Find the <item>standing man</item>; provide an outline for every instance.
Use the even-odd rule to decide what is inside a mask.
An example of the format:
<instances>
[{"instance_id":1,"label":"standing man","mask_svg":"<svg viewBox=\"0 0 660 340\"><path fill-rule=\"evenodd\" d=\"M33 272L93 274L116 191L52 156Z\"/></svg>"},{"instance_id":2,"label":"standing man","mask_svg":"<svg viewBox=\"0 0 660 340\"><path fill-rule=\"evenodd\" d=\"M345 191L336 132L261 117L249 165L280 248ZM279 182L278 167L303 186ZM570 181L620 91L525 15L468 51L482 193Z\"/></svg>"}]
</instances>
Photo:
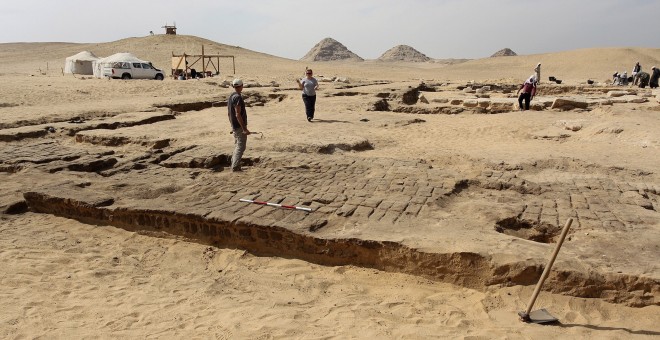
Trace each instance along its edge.
<instances>
[{"instance_id":1,"label":"standing man","mask_svg":"<svg viewBox=\"0 0 660 340\"><path fill-rule=\"evenodd\" d=\"M536 83L540 83L541 79L541 63L538 63L534 70L535 72Z\"/></svg>"},{"instance_id":2,"label":"standing man","mask_svg":"<svg viewBox=\"0 0 660 340\"><path fill-rule=\"evenodd\" d=\"M641 71L641 66L639 62L636 62L632 72L633 80L633 84L631 85L637 85L639 81L639 74Z\"/></svg>"},{"instance_id":3,"label":"standing man","mask_svg":"<svg viewBox=\"0 0 660 340\"><path fill-rule=\"evenodd\" d=\"M230 96L228 100L228 117L232 128L235 141L235 147L231 162L232 172L237 172L242 171L240 164L243 153L245 151L247 142L247 136L251 134L248 128L247 114L245 108L245 104L241 93L243 89L243 81L240 79L234 79L232 85L235 91Z\"/></svg>"},{"instance_id":4,"label":"standing man","mask_svg":"<svg viewBox=\"0 0 660 340\"><path fill-rule=\"evenodd\" d=\"M316 90L319 90L318 82L313 76L313 71L310 69L306 69L306 78L300 79L296 79L297 84L302 91L302 96L305 106L307 119L310 123L314 117L315 110L316 94Z\"/></svg>"}]
</instances>

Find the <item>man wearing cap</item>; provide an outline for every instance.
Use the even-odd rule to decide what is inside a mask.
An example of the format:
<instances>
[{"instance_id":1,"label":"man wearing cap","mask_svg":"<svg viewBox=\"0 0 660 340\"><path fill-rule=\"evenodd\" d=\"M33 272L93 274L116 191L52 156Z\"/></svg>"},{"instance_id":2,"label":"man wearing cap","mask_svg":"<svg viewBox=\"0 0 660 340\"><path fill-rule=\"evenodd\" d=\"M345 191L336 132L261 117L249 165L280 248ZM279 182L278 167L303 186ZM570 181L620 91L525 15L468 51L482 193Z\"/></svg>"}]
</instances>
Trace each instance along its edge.
<instances>
[{"instance_id":1,"label":"man wearing cap","mask_svg":"<svg viewBox=\"0 0 660 340\"><path fill-rule=\"evenodd\" d=\"M241 95L243 87L243 81L240 79L234 79L232 85L235 91L230 96L228 100L228 117L232 128L235 141L235 147L231 162L232 172L242 171L240 165L241 159L247 143L247 137L250 133L247 126L248 120L244 101Z\"/></svg>"}]
</instances>

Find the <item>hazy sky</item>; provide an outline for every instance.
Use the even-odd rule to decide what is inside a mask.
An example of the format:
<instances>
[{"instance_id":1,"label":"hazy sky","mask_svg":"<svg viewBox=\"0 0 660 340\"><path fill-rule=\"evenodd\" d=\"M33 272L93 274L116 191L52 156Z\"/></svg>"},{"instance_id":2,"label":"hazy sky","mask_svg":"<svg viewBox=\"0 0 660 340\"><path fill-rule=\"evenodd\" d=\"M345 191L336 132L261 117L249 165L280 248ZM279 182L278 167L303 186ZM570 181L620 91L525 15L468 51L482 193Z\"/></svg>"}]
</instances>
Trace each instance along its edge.
<instances>
[{"instance_id":1,"label":"hazy sky","mask_svg":"<svg viewBox=\"0 0 660 340\"><path fill-rule=\"evenodd\" d=\"M408 45L432 58L483 58L507 46L519 54L534 54L594 47L660 47L660 0L324 0L252 0L236 1L214 0L115 0L98 2L86 0L0 0L0 42L108 42L130 37L144 36L153 31L158 34L164 33L163 25L176 23L178 34L199 36L218 42L292 59L301 59L317 42L330 36L364 59L374 59L396 45Z\"/></svg>"}]
</instances>

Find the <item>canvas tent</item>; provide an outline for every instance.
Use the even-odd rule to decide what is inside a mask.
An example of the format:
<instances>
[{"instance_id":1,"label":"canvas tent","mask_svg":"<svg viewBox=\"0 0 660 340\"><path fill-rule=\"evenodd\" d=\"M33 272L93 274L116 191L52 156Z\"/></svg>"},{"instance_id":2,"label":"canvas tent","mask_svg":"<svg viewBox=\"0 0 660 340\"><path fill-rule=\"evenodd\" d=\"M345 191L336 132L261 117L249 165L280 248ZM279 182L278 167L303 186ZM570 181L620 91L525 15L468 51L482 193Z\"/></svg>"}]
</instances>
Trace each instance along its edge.
<instances>
[{"instance_id":1,"label":"canvas tent","mask_svg":"<svg viewBox=\"0 0 660 340\"><path fill-rule=\"evenodd\" d=\"M135 62L144 63L148 63L148 61L141 60L134 55L130 53L122 52L124 53L117 53L107 57L99 59L94 62L93 69L93 73L95 77L99 78L103 78L103 69L105 66L109 66L114 63L121 62L129 62L133 63Z\"/></svg>"},{"instance_id":2,"label":"canvas tent","mask_svg":"<svg viewBox=\"0 0 660 340\"><path fill-rule=\"evenodd\" d=\"M91 52L87 51L84 51L74 55L66 58L65 61L64 72L67 73L89 75L93 75L93 65L94 61L98 60L99 58Z\"/></svg>"}]
</instances>

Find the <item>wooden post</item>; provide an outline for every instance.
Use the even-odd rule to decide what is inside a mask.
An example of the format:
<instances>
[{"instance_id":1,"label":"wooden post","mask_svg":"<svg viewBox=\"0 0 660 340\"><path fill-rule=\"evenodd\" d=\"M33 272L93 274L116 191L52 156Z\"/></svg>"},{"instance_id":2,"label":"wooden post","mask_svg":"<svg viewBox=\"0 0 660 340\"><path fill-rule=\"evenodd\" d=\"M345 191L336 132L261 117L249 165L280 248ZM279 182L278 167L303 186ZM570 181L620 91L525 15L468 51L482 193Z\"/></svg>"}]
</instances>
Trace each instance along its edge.
<instances>
[{"instance_id":1,"label":"wooden post","mask_svg":"<svg viewBox=\"0 0 660 340\"><path fill-rule=\"evenodd\" d=\"M206 66L204 61L205 61L204 45L202 45L202 60L203 72L205 78L206 76Z\"/></svg>"}]
</instances>

